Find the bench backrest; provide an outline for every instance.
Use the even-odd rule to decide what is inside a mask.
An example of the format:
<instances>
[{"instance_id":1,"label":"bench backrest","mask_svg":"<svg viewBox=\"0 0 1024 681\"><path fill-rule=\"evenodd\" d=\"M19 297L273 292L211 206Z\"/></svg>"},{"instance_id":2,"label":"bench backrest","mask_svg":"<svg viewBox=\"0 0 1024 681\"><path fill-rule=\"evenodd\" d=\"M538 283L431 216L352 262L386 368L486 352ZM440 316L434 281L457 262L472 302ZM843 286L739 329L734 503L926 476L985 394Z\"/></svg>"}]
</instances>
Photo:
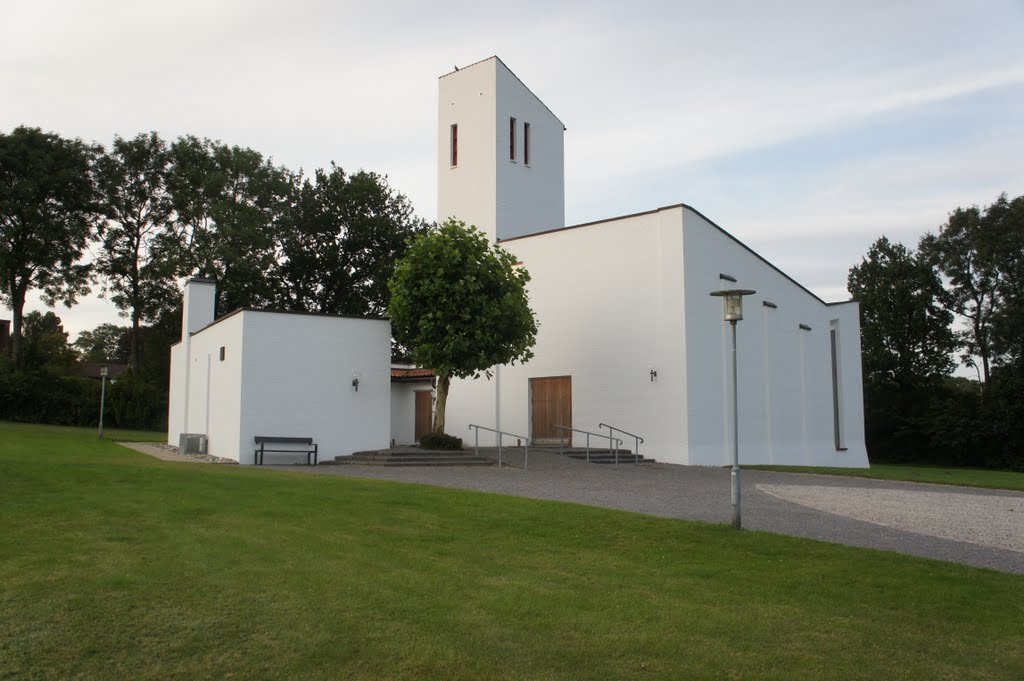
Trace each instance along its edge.
<instances>
[{"instance_id":1,"label":"bench backrest","mask_svg":"<svg viewBox=\"0 0 1024 681\"><path fill-rule=\"evenodd\" d=\"M309 437L286 437L264 436L254 436L254 443L281 443L304 444L309 445L313 443L313 438Z\"/></svg>"}]
</instances>

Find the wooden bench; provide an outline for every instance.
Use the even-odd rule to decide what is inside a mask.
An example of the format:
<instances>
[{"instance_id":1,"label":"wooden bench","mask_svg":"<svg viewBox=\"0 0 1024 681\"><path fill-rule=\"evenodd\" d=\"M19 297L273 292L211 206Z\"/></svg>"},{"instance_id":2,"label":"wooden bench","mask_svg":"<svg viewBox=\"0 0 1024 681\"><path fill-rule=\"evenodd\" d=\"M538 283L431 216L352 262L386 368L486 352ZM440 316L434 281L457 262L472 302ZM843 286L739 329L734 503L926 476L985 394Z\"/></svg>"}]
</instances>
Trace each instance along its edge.
<instances>
[{"instance_id":1,"label":"wooden bench","mask_svg":"<svg viewBox=\"0 0 1024 681\"><path fill-rule=\"evenodd\" d=\"M318 445L313 442L313 438L299 437L255 436L253 441L260 446L254 450L256 465L263 465L264 452L279 453L294 453L298 454L305 453L307 457L307 465L310 465L310 455L312 455L312 465L317 465ZM293 445L293 447L285 449L277 448L266 448L267 444L274 445Z\"/></svg>"}]
</instances>

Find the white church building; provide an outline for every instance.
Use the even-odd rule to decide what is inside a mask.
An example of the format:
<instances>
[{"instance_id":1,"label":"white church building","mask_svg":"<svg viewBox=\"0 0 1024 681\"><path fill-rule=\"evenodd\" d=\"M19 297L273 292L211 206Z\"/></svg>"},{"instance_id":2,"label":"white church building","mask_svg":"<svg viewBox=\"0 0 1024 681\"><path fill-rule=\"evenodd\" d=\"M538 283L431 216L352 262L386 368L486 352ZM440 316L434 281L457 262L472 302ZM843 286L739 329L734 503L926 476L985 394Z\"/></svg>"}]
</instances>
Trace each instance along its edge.
<instances>
[{"instance_id":1,"label":"white church building","mask_svg":"<svg viewBox=\"0 0 1024 681\"><path fill-rule=\"evenodd\" d=\"M440 77L438 108L438 221L455 217L477 227L514 255L530 273L529 297L539 325L534 358L527 363L495 367L490 378L453 380L447 405L446 432L471 440L470 423L520 435L539 443L568 438L567 428L596 432L603 423L642 437L641 453L664 463L726 466L731 454L731 342L720 299L709 296L713 290L740 288L757 291L744 299L744 319L738 325L739 440L742 463L867 467L864 435L859 313L856 302L826 303L692 207L680 204L579 225L565 226L563 123L495 56ZM289 435L318 437L323 458L410 440L416 415L410 386L388 382L389 324L380 320L307 321L316 317L252 311L236 313L238 321L216 321L204 310L196 324L187 294L182 342L173 347L169 442L177 444L180 433L208 433L210 453L251 463L254 435ZM219 326L240 328L233 337L243 364L228 380L229 428L219 436L220 418L208 418L194 403L214 404L201 379L223 354L217 340L203 338ZM293 353L288 338L328 332L344 334L329 347L307 340ZM357 372L375 392L358 394L350 385ZM268 335L279 339L278 351L256 349ZM288 348L288 370L276 371L282 348ZM297 383L325 383L308 396ZM284 330L306 323L303 335ZM248 324L263 324L262 330L247 332ZM481 432L481 444L495 443Z\"/></svg>"}]
</instances>

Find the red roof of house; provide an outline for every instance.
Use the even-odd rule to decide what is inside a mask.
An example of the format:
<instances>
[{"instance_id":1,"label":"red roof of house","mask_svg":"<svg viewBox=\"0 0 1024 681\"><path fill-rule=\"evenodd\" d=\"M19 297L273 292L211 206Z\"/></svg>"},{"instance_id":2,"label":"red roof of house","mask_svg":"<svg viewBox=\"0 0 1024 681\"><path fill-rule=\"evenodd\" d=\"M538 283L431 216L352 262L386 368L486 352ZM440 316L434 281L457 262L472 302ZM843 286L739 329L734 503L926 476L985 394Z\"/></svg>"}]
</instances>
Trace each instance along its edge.
<instances>
[{"instance_id":1,"label":"red roof of house","mask_svg":"<svg viewBox=\"0 0 1024 681\"><path fill-rule=\"evenodd\" d=\"M391 370L391 379L394 381L422 381L431 380L435 377L432 369L412 368L393 368Z\"/></svg>"}]
</instances>

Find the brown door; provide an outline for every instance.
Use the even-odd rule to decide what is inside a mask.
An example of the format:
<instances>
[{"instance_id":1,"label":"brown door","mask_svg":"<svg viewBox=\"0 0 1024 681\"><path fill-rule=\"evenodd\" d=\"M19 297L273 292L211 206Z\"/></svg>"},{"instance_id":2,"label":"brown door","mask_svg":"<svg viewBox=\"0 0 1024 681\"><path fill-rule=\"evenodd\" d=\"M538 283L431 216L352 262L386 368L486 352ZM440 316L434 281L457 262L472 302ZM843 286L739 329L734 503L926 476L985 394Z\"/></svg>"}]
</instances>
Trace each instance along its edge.
<instances>
[{"instance_id":1,"label":"brown door","mask_svg":"<svg viewBox=\"0 0 1024 681\"><path fill-rule=\"evenodd\" d=\"M432 427L432 391L418 391L414 393L415 395L415 440L418 442L422 436L430 432Z\"/></svg>"},{"instance_id":2,"label":"brown door","mask_svg":"<svg viewBox=\"0 0 1024 681\"><path fill-rule=\"evenodd\" d=\"M572 400L571 377L530 378L532 427L531 439L536 443L545 444L571 441L571 432L554 428L557 426L572 427Z\"/></svg>"}]
</instances>

